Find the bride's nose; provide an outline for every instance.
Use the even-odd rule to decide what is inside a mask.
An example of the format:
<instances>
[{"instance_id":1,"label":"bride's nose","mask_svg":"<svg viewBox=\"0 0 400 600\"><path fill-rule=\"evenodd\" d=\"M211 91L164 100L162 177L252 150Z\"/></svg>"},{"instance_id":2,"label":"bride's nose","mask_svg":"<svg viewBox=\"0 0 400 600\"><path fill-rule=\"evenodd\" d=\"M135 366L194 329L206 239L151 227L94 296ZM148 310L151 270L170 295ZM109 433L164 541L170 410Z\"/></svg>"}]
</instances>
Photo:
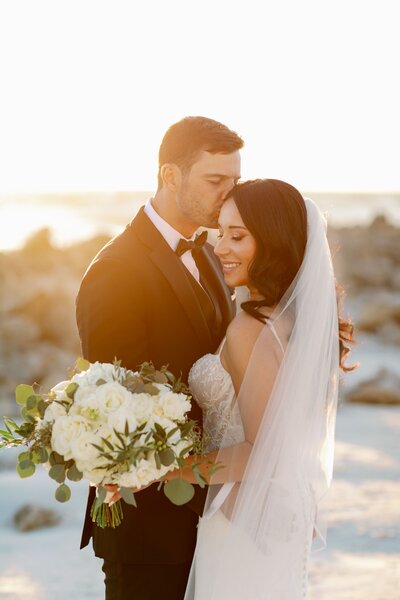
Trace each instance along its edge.
<instances>
[{"instance_id":1,"label":"bride's nose","mask_svg":"<svg viewBox=\"0 0 400 600\"><path fill-rule=\"evenodd\" d=\"M227 244L226 243L223 238L222 236L220 239L218 239L216 244L214 248L214 253L219 257L221 257L227 254L228 250Z\"/></svg>"}]
</instances>

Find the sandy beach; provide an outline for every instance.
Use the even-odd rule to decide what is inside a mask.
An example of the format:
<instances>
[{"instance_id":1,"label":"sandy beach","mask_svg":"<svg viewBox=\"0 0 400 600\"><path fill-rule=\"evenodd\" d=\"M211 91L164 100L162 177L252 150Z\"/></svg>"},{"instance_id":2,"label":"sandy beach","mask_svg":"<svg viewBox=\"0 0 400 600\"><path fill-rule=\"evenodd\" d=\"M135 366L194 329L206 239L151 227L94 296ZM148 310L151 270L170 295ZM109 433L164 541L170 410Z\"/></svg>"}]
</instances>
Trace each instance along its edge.
<instances>
[{"instance_id":1,"label":"sandy beach","mask_svg":"<svg viewBox=\"0 0 400 600\"><path fill-rule=\"evenodd\" d=\"M334 250L337 273L348 292L345 309L356 323L358 343L349 361L360 361L360 368L343 378L337 428L334 482L328 500L330 515L327 549L314 555L311 562L309 600L400 600L400 267L400 230L381 217L369 225L330 229L330 241ZM0 254L0 414L17 415L13 392L17 383L36 381L46 389L63 379L80 352L74 314L74 299L85 268L108 237L100 236L62 248L53 245L48 233L44 229L32 237L21 250ZM42 472L27 480L20 480L15 471L15 453L2 451L0 458L0 600L66 600L75 597L80 600L103 598L103 584L100 560L94 557L91 549L78 550L87 490L85 483L75 484L71 501L61 506L53 498L55 484ZM25 533L18 532L12 522L13 514L27 502L54 509L63 518L58 526Z\"/></svg>"},{"instance_id":2,"label":"sandy beach","mask_svg":"<svg viewBox=\"0 0 400 600\"><path fill-rule=\"evenodd\" d=\"M328 548L312 557L310 579L309 600L400 600L400 407L343 405L338 412L335 469L334 481L328 502L330 510ZM74 484L71 502L61 505L53 499L55 485L43 471L30 480L21 481L13 469L6 469L0 472L0 485L3 492L0 499L0 600L69 600L74 597L80 600L101 599L103 595L101 561L94 557L90 548L79 551L80 534L86 497L86 484ZM12 524L12 516L26 501L55 509L62 517L62 523L54 527L26 533L17 532Z\"/></svg>"}]
</instances>

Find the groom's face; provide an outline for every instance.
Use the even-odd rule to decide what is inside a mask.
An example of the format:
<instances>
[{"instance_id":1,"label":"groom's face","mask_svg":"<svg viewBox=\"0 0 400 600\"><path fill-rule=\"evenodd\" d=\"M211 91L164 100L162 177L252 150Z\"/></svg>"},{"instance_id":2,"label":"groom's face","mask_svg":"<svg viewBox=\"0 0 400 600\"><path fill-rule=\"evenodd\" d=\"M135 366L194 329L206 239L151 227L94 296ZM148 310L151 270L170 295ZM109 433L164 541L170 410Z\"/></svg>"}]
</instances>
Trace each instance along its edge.
<instances>
[{"instance_id":1,"label":"groom's face","mask_svg":"<svg viewBox=\"0 0 400 600\"><path fill-rule=\"evenodd\" d=\"M188 172L183 174L181 185L176 200L179 208L185 218L198 227L202 226L215 229L218 225L218 216L226 196L240 177L240 155L239 150L229 154L213 154L203 150Z\"/></svg>"}]
</instances>

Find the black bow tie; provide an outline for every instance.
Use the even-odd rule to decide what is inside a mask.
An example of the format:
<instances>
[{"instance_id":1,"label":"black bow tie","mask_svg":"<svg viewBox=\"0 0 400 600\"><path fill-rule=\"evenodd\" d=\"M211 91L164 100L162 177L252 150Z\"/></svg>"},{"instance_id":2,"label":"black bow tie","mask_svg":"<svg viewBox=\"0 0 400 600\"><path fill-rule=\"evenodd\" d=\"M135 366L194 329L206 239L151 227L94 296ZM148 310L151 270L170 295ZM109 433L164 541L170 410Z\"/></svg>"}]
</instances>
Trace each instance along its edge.
<instances>
[{"instance_id":1,"label":"black bow tie","mask_svg":"<svg viewBox=\"0 0 400 600\"><path fill-rule=\"evenodd\" d=\"M208 235L207 231L203 231L202 233L196 236L195 240L188 240L181 238L175 251L178 256L182 256L185 252L190 251L197 251L201 249L205 243Z\"/></svg>"}]
</instances>

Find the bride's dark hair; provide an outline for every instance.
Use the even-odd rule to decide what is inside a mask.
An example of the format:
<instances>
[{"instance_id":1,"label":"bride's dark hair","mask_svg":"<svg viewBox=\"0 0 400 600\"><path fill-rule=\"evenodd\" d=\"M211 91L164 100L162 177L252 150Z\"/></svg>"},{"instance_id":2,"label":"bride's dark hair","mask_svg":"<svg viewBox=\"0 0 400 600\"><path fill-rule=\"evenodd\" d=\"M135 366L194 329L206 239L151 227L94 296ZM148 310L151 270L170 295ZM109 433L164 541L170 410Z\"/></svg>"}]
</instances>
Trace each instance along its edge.
<instances>
[{"instance_id":1,"label":"bride's dark hair","mask_svg":"<svg viewBox=\"0 0 400 600\"><path fill-rule=\"evenodd\" d=\"M241 304L242 309L264 323L267 317L260 311L261 307L272 307L278 304L299 270L303 260L307 241L307 212L303 197L295 187L282 181L273 179L257 179L237 184L227 196L233 198L245 225L256 240L256 254L249 268L249 277L252 284L263 298L262 300L250 300ZM351 322L343 320L339 314L340 367L345 371L352 370L356 366L348 367L343 363L350 349L346 344L353 342L353 326ZM337 296L339 309L343 290L337 285Z\"/></svg>"}]
</instances>

